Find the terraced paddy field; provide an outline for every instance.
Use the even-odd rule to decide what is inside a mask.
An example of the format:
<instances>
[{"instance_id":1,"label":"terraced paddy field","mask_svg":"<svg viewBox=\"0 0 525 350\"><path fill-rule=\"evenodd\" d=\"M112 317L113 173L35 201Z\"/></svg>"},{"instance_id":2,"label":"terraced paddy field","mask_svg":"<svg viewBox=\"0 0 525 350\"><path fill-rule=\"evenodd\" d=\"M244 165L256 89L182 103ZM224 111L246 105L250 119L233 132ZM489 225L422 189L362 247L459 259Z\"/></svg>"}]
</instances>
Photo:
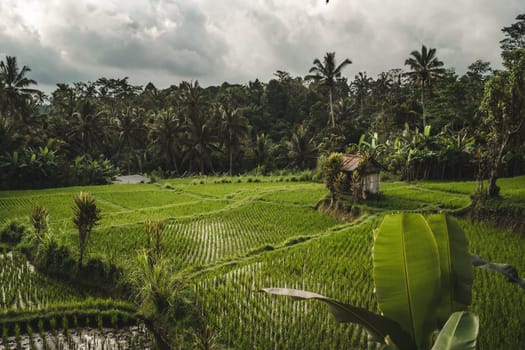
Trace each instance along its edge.
<instances>
[{"instance_id":1,"label":"terraced paddy field","mask_svg":"<svg viewBox=\"0 0 525 350\"><path fill-rule=\"evenodd\" d=\"M73 195L82 189L93 193L102 210L103 220L94 230L87 248L88 257L99 257L128 269L136 263L137 254L146 244L143 228L145 219L164 220L163 245L164 255L186 276L195 296L193 302L207 318L212 328L218 332L221 342L231 349L366 349L366 335L359 326L336 323L323 304L303 302L260 294L258 290L265 287L285 287L311 290L359 306L377 310L377 305L372 291L371 260L372 233L385 213L404 211L434 212L439 211L455 212L468 206L475 186L474 182L424 182L408 184L399 182L382 183L382 199L368 201L363 208L365 215L354 223L343 223L316 211L312 207L328 193L322 184L269 178L248 179L244 177L224 179L209 178L187 179L170 179L154 184L94 186L83 188L65 188L34 191L0 191L0 223L13 219L26 220L35 204L43 204L50 212L51 232L77 253L78 239L71 222ZM479 349L517 349L525 347L525 292L489 271L476 269L472 310L480 316ZM0 320L8 318L8 310L17 310L23 314L61 304L87 303L90 297L72 289L61 288L62 294L53 293L58 282L41 276L32 285L41 285L42 291L22 293L20 285L13 281L13 274L28 265L22 260L17 260L16 266L2 263L0 297ZM510 263L525 275L525 239L521 236L460 220L470 240L470 250L489 260ZM499 180L504 198L525 207L525 177ZM115 300L118 317L113 322L121 328L128 327L123 314L132 315L133 307ZM147 343L149 338L145 336L139 340L130 336L128 341ZM23 258L12 255L4 255L4 261ZM98 323L97 316L92 316L91 325ZM27 334L27 329L19 329L19 334Z\"/></svg>"}]
</instances>

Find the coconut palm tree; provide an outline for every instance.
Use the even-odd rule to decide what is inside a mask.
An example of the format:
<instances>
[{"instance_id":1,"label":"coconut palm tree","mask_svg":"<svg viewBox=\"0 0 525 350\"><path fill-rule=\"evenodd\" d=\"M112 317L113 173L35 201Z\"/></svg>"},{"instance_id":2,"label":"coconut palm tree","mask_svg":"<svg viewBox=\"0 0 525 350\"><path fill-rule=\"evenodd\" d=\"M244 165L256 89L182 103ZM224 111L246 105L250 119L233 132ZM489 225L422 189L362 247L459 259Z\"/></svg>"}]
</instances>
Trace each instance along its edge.
<instances>
[{"instance_id":1,"label":"coconut palm tree","mask_svg":"<svg viewBox=\"0 0 525 350\"><path fill-rule=\"evenodd\" d=\"M159 157L164 160L164 166L166 170L173 170L177 173L179 172L178 165L178 159L182 150L182 134L184 130L181 119L174 113L172 109L165 109L156 113L154 117L154 122L149 134L149 138Z\"/></svg>"},{"instance_id":2,"label":"coconut palm tree","mask_svg":"<svg viewBox=\"0 0 525 350\"><path fill-rule=\"evenodd\" d=\"M15 56L6 56L4 61L0 61L0 80L2 87L5 103L2 103L2 108L1 112L10 116L22 113L28 102L35 94L39 99L43 92L36 89L29 88L30 85L35 85L38 83L34 80L26 77L26 74L30 72L30 68L24 65L20 70Z\"/></svg>"},{"instance_id":3,"label":"coconut palm tree","mask_svg":"<svg viewBox=\"0 0 525 350\"><path fill-rule=\"evenodd\" d=\"M183 161L188 163L190 172L195 171L193 164L194 160L198 164L200 173L203 174L208 170L213 171L212 156L214 152L220 152L218 133L218 127L214 117L212 115L209 121L203 118L189 119L186 128L186 135L185 140L187 148Z\"/></svg>"},{"instance_id":4,"label":"coconut palm tree","mask_svg":"<svg viewBox=\"0 0 525 350\"><path fill-rule=\"evenodd\" d=\"M333 95L337 80L341 77L341 73L343 68L352 63L350 59L346 59L341 63L337 67L335 57L335 52L328 52L325 56L322 63L317 57L313 62L314 66L310 68L309 73L316 73L314 74L310 74L305 77L306 80L314 80L319 82L320 84L328 89L329 98L330 118L332 126L335 128L335 121L333 107Z\"/></svg>"},{"instance_id":5,"label":"coconut palm tree","mask_svg":"<svg viewBox=\"0 0 525 350\"><path fill-rule=\"evenodd\" d=\"M427 49L426 45L422 45L421 52L415 50L411 52L411 56L405 61L405 65L410 66L411 71L406 74L410 76L415 83L421 86L421 100L423 124L424 129L426 125L426 118L424 102L425 87L430 87L434 77L444 72L443 66L443 62L438 59L436 55L436 48L431 48Z\"/></svg>"},{"instance_id":6,"label":"coconut palm tree","mask_svg":"<svg viewBox=\"0 0 525 350\"><path fill-rule=\"evenodd\" d=\"M212 154L220 150L218 146L219 141L218 136L218 127L216 114L210 112L209 102L204 94L204 90L199 85L198 81L194 82L182 82L180 85L181 92L179 98L179 103L181 111L184 117L185 133L186 135L185 140L187 148L183 161L188 162L190 172L194 171L193 162L196 161L199 166L199 171L204 174L207 169L213 171L212 158Z\"/></svg>"},{"instance_id":7,"label":"coconut palm tree","mask_svg":"<svg viewBox=\"0 0 525 350\"><path fill-rule=\"evenodd\" d=\"M364 105L366 97L372 92L371 85L372 87L373 79L368 77L366 72L359 72L357 76L356 74L354 80L351 84L351 88L357 99L360 107L360 115L363 116L364 114Z\"/></svg>"},{"instance_id":8,"label":"coconut palm tree","mask_svg":"<svg viewBox=\"0 0 525 350\"><path fill-rule=\"evenodd\" d=\"M76 153L81 155L85 154L96 155L107 136L106 131L107 131L105 117L106 113L103 111L99 111L96 105L88 99L80 106L80 111L72 114L69 129L67 136L70 146L74 147Z\"/></svg>"},{"instance_id":9,"label":"coconut palm tree","mask_svg":"<svg viewBox=\"0 0 525 350\"><path fill-rule=\"evenodd\" d=\"M269 155L269 151L270 145L271 140L263 133L256 135L256 138L253 150L254 151L254 155L257 166L258 167L259 167L263 166L267 159Z\"/></svg>"},{"instance_id":10,"label":"coconut palm tree","mask_svg":"<svg viewBox=\"0 0 525 350\"><path fill-rule=\"evenodd\" d=\"M222 141L228 153L229 159L229 175L232 176L233 164L233 155L239 153L242 142L248 138L250 129L248 120L243 116L238 108L233 108L231 104L227 102L221 104L218 108L220 114L221 126Z\"/></svg>"},{"instance_id":11,"label":"coconut palm tree","mask_svg":"<svg viewBox=\"0 0 525 350\"><path fill-rule=\"evenodd\" d=\"M130 171L130 163L131 157L135 151L141 152L140 151L145 143L146 130L144 124L146 118L144 109L140 108L130 108L128 107L118 114L112 119L112 127L115 132L117 137L115 141L117 149L116 151L115 158L119 165L123 157L127 160L128 174ZM122 157L122 153L128 156Z\"/></svg>"},{"instance_id":12,"label":"coconut palm tree","mask_svg":"<svg viewBox=\"0 0 525 350\"><path fill-rule=\"evenodd\" d=\"M314 165L318 155L318 150L313 139L309 134L307 128L302 125L300 125L297 129L292 135L289 141L287 141L288 157L292 165L297 167L300 169L305 169L310 167Z\"/></svg>"}]
</instances>

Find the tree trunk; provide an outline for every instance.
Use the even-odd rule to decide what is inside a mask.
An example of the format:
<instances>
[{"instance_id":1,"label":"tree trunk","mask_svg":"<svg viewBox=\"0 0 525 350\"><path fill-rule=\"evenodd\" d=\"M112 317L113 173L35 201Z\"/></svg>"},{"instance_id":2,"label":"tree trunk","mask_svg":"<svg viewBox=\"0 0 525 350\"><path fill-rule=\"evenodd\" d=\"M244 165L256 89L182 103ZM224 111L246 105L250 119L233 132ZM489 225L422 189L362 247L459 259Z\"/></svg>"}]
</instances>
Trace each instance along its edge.
<instances>
[{"instance_id":1,"label":"tree trunk","mask_svg":"<svg viewBox=\"0 0 525 350\"><path fill-rule=\"evenodd\" d=\"M421 102L422 110L423 128L423 132L426 126L426 118L424 102L424 81L422 82L421 91Z\"/></svg>"},{"instance_id":2,"label":"tree trunk","mask_svg":"<svg viewBox=\"0 0 525 350\"><path fill-rule=\"evenodd\" d=\"M503 138L501 144L497 153L493 159L490 165L488 184L487 191L487 197L492 198L497 197L499 193L499 189L496 184L497 179L499 170L500 169L504 151L511 135L507 133Z\"/></svg>"},{"instance_id":3,"label":"tree trunk","mask_svg":"<svg viewBox=\"0 0 525 350\"><path fill-rule=\"evenodd\" d=\"M231 178L232 174L232 169L233 165L232 167L233 159L233 150L230 146L229 155L229 175Z\"/></svg>"},{"instance_id":4,"label":"tree trunk","mask_svg":"<svg viewBox=\"0 0 525 350\"><path fill-rule=\"evenodd\" d=\"M169 156L171 163L171 167L172 165L175 171L177 175L178 174L179 174L176 158L174 153L172 149L170 148L168 148L168 158Z\"/></svg>"},{"instance_id":5,"label":"tree trunk","mask_svg":"<svg viewBox=\"0 0 525 350\"><path fill-rule=\"evenodd\" d=\"M230 178L232 176L232 172L233 154L232 135L232 132L230 131L228 136L229 140L229 147L228 145L229 151L229 174Z\"/></svg>"},{"instance_id":6,"label":"tree trunk","mask_svg":"<svg viewBox=\"0 0 525 350\"><path fill-rule=\"evenodd\" d=\"M497 197L497 196L499 192L498 188L496 184L497 176L497 168L496 170L493 166L490 170L488 184L487 190L487 194L489 198Z\"/></svg>"},{"instance_id":7,"label":"tree trunk","mask_svg":"<svg viewBox=\"0 0 525 350\"><path fill-rule=\"evenodd\" d=\"M335 121L333 109L333 104L332 89L329 89L329 101L330 115L332 127L335 128Z\"/></svg>"},{"instance_id":8,"label":"tree trunk","mask_svg":"<svg viewBox=\"0 0 525 350\"><path fill-rule=\"evenodd\" d=\"M79 254L78 267L79 271L82 267L84 255L86 244L87 243L82 244L82 241L79 247Z\"/></svg>"}]
</instances>

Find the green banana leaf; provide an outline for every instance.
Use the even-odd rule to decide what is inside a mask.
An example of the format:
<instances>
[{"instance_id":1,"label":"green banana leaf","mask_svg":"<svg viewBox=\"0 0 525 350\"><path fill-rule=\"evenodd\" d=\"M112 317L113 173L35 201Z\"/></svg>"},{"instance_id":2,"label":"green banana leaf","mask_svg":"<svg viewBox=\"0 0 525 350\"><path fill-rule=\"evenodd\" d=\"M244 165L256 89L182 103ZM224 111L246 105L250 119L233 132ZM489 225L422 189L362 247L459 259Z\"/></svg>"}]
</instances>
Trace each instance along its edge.
<instances>
[{"instance_id":1,"label":"green banana leaf","mask_svg":"<svg viewBox=\"0 0 525 350\"><path fill-rule=\"evenodd\" d=\"M319 300L327 304L331 312L338 322L348 322L360 324L368 333L372 340L381 343L385 343L385 339L391 340L391 346L407 350L416 350L415 344L411 337L403 330L398 323L384 316L379 315L368 310L343 303L316 293L294 289L282 288L266 288L261 290L269 294L287 296L299 299L312 299Z\"/></svg>"},{"instance_id":2,"label":"green banana leaf","mask_svg":"<svg viewBox=\"0 0 525 350\"><path fill-rule=\"evenodd\" d=\"M509 282L516 284L525 290L525 279L519 277L518 273L515 267L511 265L507 264L495 263L487 262L481 258L477 255L471 254L472 265L475 267L487 269L492 271L497 272L505 276Z\"/></svg>"},{"instance_id":3,"label":"green banana leaf","mask_svg":"<svg viewBox=\"0 0 525 350\"><path fill-rule=\"evenodd\" d=\"M439 334L431 350L475 350L479 326L479 321L477 316L469 312L463 311L459 312L456 312L452 314Z\"/></svg>"},{"instance_id":4,"label":"green banana leaf","mask_svg":"<svg viewBox=\"0 0 525 350\"><path fill-rule=\"evenodd\" d=\"M441 273L441 302L438 312L438 328L441 328L453 312L464 310L471 304L472 294L473 273L470 255L468 251L468 240L464 232L457 222L451 217L444 214L439 214L428 216L427 221L434 235L437 245L439 253Z\"/></svg>"},{"instance_id":5,"label":"green banana leaf","mask_svg":"<svg viewBox=\"0 0 525 350\"><path fill-rule=\"evenodd\" d=\"M396 215L386 216L376 234L373 255L373 272L379 306L385 316L397 322L416 342L418 349L425 349L430 347L430 337L437 322L437 309L439 305L439 298L441 278L440 262L437 244L431 229L421 214L404 213Z\"/></svg>"}]
</instances>

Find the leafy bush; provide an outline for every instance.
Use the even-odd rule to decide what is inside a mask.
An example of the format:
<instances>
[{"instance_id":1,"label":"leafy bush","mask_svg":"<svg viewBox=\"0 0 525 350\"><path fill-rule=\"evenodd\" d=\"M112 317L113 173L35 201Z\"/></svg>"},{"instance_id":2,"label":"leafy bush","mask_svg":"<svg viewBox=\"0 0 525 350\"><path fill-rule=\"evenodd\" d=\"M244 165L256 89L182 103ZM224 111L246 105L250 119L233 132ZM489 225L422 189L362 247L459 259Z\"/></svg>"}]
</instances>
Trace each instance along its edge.
<instances>
[{"instance_id":1,"label":"leafy bush","mask_svg":"<svg viewBox=\"0 0 525 350\"><path fill-rule=\"evenodd\" d=\"M49 235L47 235L42 243L39 244L37 248L37 252L33 262L38 269L50 275L65 279L70 279L76 272L76 260L69 249L63 245L59 245L57 241Z\"/></svg>"},{"instance_id":2,"label":"leafy bush","mask_svg":"<svg viewBox=\"0 0 525 350\"><path fill-rule=\"evenodd\" d=\"M6 243L13 244L17 244L21 242L22 238L26 235L29 230L27 226L17 221L10 221L3 226L0 230L0 241Z\"/></svg>"},{"instance_id":3,"label":"leafy bush","mask_svg":"<svg viewBox=\"0 0 525 350\"><path fill-rule=\"evenodd\" d=\"M323 181L328 190L331 192L333 199L337 191L337 184L340 177L341 171L343 164L343 155L340 153L332 153L326 160L323 165Z\"/></svg>"},{"instance_id":4,"label":"leafy bush","mask_svg":"<svg viewBox=\"0 0 525 350\"><path fill-rule=\"evenodd\" d=\"M71 185L98 185L110 183L111 179L118 175L120 172L119 168L115 167L108 159L104 159L94 160L87 156L81 156L76 158L70 168L71 174Z\"/></svg>"}]
</instances>

